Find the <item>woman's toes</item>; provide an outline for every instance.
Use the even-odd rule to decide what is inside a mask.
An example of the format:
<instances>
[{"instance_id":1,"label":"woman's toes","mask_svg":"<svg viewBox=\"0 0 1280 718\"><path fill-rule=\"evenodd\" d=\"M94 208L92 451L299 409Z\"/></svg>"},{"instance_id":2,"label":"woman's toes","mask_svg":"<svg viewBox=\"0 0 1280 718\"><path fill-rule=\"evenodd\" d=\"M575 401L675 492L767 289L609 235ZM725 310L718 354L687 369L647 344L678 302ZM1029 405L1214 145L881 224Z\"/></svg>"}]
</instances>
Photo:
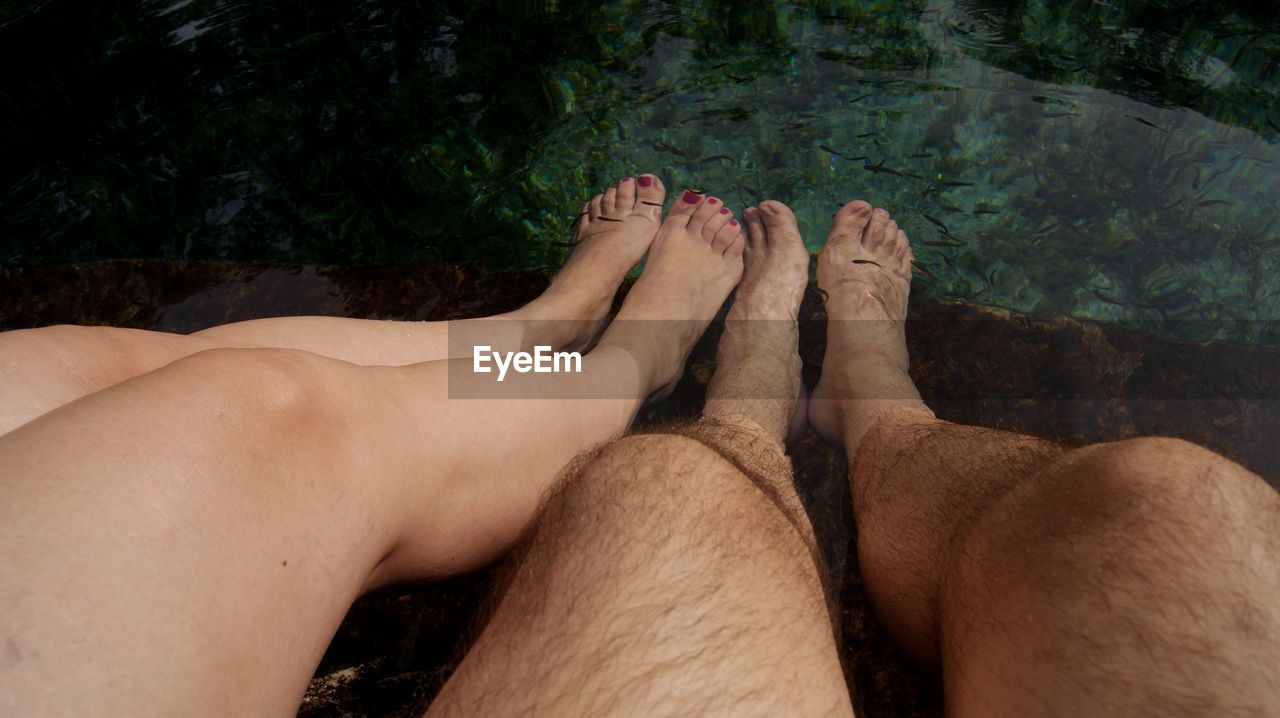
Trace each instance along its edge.
<instances>
[{"instance_id":1,"label":"woman's toes","mask_svg":"<svg viewBox=\"0 0 1280 718\"><path fill-rule=\"evenodd\" d=\"M611 185L604 193L601 204L605 216L613 218L618 218L618 209L616 200L617 198L618 184Z\"/></svg>"},{"instance_id":2,"label":"woman's toes","mask_svg":"<svg viewBox=\"0 0 1280 718\"><path fill-rule=\"evenodd\" d=\"M629 213L634 209L636 195L634 178L628 176L622 178L617 186L616 204L618 209Z\"/></svg>"},{"instance_id":3,"label":"woman's toes","mask_svg":"<svg viewBox=\"0 0 1280 718\"><path fill-rule=\"evenodd\" d=\"M746 245L742 237L741 226L736 220L729 220L721 226L710 240L711 245L714 250L723 254L729 254L735 243L739 246L736 253L741 254Z\"/></svg>"},{"instance_id":4,"label":"woman's toes","mask_svg":"<svg viewBox=\"0 0 1280 718\"><path fill-rule=\"evenodd\" d=\"M678 222L687 225L690 219L703 204L704 196L691 190L685 190L672 206L668 213L667 222Z\"/></svg>"},{"instance_id":5,"label":"woman's toes","mask_svg":"<svg viewBox=\"0 0 1280 718\"><path fill-rule=\"evenodd\" d=\"M703 225L702 232L703 237L709 242L713 241L716 234L723 226L733 219L732 213L728 208L718 204L720 207L712 217Z\"/></svg>"},{"instance_id":6,"label":"woman's toes","mask_svg":"<svg viewBox=\"0 0 1280 718\"><path fill-rule=\"evenodd\" d=\"M665 196L665 188L659 178L651 174L643 174L635 178L636 210L642 212L650 212L655 217L660 216Z\"/></svg>"},{"instance_id":7,"label":"woman's toes","mask_svg":"<svg viewBox=\"0 0 1280 718\"><path fill-rule=\"evenodd\" d=\"M725 207L717 197L707 197L697 208L694 213L689 219L688 226L689 231L696 233L701 233L707 223L720 216L718 212Z\"/></svg>"},{"instance_id":8,"label":"woman's toes","mask_svg":"<svg viewBox=\"0 0 1280 718\"><path fill-rule=\"evenodd\" d=\"M590 200L589 215L589 219L594 221L601 216L607 216L604 209L603 203L605 195L603 193L595 196Z\"/></svg>"}]
</instances>

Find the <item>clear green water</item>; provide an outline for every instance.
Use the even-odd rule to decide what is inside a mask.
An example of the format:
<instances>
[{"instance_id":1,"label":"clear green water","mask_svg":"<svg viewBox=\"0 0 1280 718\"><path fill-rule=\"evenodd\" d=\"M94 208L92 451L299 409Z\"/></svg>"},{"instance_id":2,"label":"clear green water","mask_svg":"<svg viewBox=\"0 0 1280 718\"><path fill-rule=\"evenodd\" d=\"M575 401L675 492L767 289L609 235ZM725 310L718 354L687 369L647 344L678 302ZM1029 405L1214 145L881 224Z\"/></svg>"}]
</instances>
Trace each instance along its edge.
<instances>
[{"instance_id":1,"label":"clear green water","mask_svg":"<svg viewBox=\"0 0 1280 718\"><path fill-rule=\"evenodd\" d=\"M1280 8L1273 3L1074 2L743 3L680 2L260 3L185 0L94 10L55 1L8 5L0 13L6 128L0 200L0 261L21 266L116 257L271 259L345 263L467 258L505 267L556 266L561 240L582 201L617 176L652 170L674 188L691 184L717 194L737 209L769 197L790 203L815 251L838 204L862 197L893 211L926 269L917 292L1014 308L1136 323L1174 337L1280 341Z\"/></svg>"}]
</instances>

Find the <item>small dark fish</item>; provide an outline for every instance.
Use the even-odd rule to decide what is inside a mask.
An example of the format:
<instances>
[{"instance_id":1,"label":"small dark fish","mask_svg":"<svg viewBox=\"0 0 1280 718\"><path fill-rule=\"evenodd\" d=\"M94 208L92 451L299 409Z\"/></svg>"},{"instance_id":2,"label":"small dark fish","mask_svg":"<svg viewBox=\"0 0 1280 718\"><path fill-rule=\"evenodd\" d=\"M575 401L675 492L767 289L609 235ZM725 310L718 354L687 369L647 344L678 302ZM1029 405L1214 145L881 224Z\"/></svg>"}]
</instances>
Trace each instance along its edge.
<instances>
[{"instance_id":1,"label":"small dark fish","mask_svg":"<svg viewBox=\"0 0 1280 718\"><path fill-rule=\"evenodd\" d=\"M949 241L937 240L935 241L926 241L922 243L926 246L935 247L949 247L947 248L963 246L963 243L958 241Z\"/></svg>"},{"instance_id":2,"label":"small dark fish","mask_svg":"<svg viewBox=\"0 0 1280 718\"><path fill-rule=\"evenodd\" d=\"M859 102L872 96L872 93L867 93L853 99L849 101L850 104Z\"/></svg>"},{"instance_id":3,"label":"small dark fish","mask_svg":"<svg viewBox=\"0 0 1280 718\"><path fill-rule=\"evenodd\" d=\"M1104 302L1118 306L1125 306L1123 303L1111 297L1096 289L1090 288L1088 291L1100 300Z\"/></svg>"},{"instance_id":4,"label":"small dark fish","mask_svg":"<svg viewBox=\"0 0 1280 718\"><path fill-rule=\"evenodd\" d=\"M864 165L863 168L874 173L885 173L897 176L901 176L902 172L885 167L883 161L877 165Z\"/></svg>"},{"instance_id":5,"label":"small dark fish","mask_svg":"<svg viewBox=\"0 0 1280 718\"><path fill-rule=\"evenodd\" d=\"M841 157L846 157L843 153L833 149L825 145L818 145L819 149L824 151Z\"/></svg>"},{"instance_id":6,"label":"small dark fish","mask_svg":"<svg viewBox=\"0 0 1280 718\"><path fill-rule=\"evenodd\" d=\"M624 125L619 124L617 129L617 133L620 140L625 141L627 140L627 131Z\"/></svg>"},{"instance_id":7,"label":"small dark fish","mask_svg":"<svg viewBox=\"0 0 1280 718\"><path fill-rule=\"evenodd\" d=\"M660 141L652 141L652 146L656 151L673 154L679 156L687 156L686 152L670 144Z\"/></svg>"},{"instance_id":8,"label":"small dark fish","mask_svg":"<svg viewBox=\"0 0 1280 718\"><path fill-rule=\"evenodd\" d=\"M1131 118L1140 123L1162 131L1167 131L1151 122L1142 118L1135 116L1130 116Z\"/></svg>"},{"instance_id":9,"label":"small dark fish","mask_svg":"<svg viewBox=\"0 0 1280 718\"><path fill-rule=\"evenodd\" d=\"M973 183L963 182L942 182L940 186L948 188L957 187L969 187L974 186Z\"/></svg>"},{"instance_id":10,"label":"small dark fish","mask_svg":"<svg viewBox=\"0 0 1280 718\"><path fill-rule=\"evenodd\" d=\"M913 259L911 265L913 269L917 270L927 277L936 282L940 281L937 276L930 271L926 266Z\"/></svg>"},{"instance_id":11,"label":"small dark fish","mask_svg":"<svg viewBox=\"0 0 1280 718\"><path fill-rule=\"evenodd\" d=\"M977 215L995 215L999 214L999 210L989 209L977 209L972 212L972 214Z\"/></svg>"},{"instance_id":12,"label":"small dark fish","mask_svg":"<svg viewBox=\"0 0 1280 718\"><path fill-rule=\"evenodd\" d=\"M725 73L725 76L732 80L739 83L751 81L753 78L738 76L729 73Z\"/></svg>"},{"instance_id":13,"label":"small dark fish","mask_svg":"<svg viewBox=\"0 0 1280 718\"><path fill-rule=\"evenodd\" d=\"M877 130L872 132L870 132L856 135L857 138L866 138L876 136L880 134Z\"/></svg>"},{"instance_id":14,"label":"small dark fish","mask_svg":"<svg viewBox=\"0 0 1280 718\"><path fill-rule=\"evenodd\" d=\"M736 161L733 157L726 155L714 155L707 157L703 158L699 161L704 163L714 161L727 161L731 162L736 163Z\"/></svg>"},{"instance_id":15,"label":"small dark fish","mask_svg":"<svg viewBox=\"0 0 1280 718\"><path fill-rule=\"evenodd\" d=\"M926 214L921 215L928 221L933 224L939 228L945 233L949 233L949 229L941 221Z\"/></svg>"},{"instance_id":16,"label":"small dark fish","mask_svg":"<svg viewBox=\"0 0 1280 718\"><path fill-rule=\"evenodd\" d=\"M1045 234L1062 224L1061 222L1052 222L1036 230L1035 234L1040 235Z\"/></svg>"},{"instance_id":17,"label":"small dark fish","mask_svg":"<svg viewBox=\"0 0 1280 718\"><path fill-rule=\"evenodd\" d=\"M1054 118L1071 117L1075 116L1075 113L1069 112L1050 112L1042 115L1042 117L1047 118Z\"/></svg>"},{"instance_id":18,"label":"small dark fish","mask_svg":"<svg viewBox=\"0 0 1280 718\"><path fill-rule=\"evenodd\" d=\"M1230 201L1214 199L1215 200L1205 200L1197 202L1197 206L1204 207L1212 206L1217 205L1230 205L1234 203Z\"/></svg>"},{"instance_id":19,"label":"small dark fish","mask_svg":"<svg viewBox=\"0 0 1280 718\"><path fill-rule=\"evenodd\" d=\"M926 151L921 153L914 154L907 157L910 159L924 159L931 158L934 156Z\"/></svg>"},{"instance_id":20,"label":"small dark fish","mask_svg":"<svg viewBox=\"0 0 1280 718\"><path fill-rule=\"evenodd\" d=\"M926 197L929 193L937 191L934 184L931 183L922 191L921 196L922 199Z\"/></svg>"},{"instance_id":21,"label":"small dark fish","mask_svg":"<svg viewBox=\"0 0 1280 718\"><path fill-rule=\"evenodd\" d=\"M953 205L946 204L942 204L941 207L944 211L951 213L959 213L963 214L964 212L962 209Z\"/></svg>"},{"instance_id":22,"label":"small dark fish","mask_svg":"<svg viewBox=\"0 0 1280 718\"><path fill-rule=\"evenodd\" d=\"M1192 188L1199 191L1201 183L1201 173L1199 168L1196 168L1194 177L1192 183Z\"/></svg>"},{"instance_id":23,"label":"small dark fish","mask_svg":"<svg viewBox=\"0 0 1280 718\"><path fill-rule=\"evenodd\" d=\"M708 69L711 71L722 69L728 66L728 63L720 63Z\"/></svg>"},{"instance_id":24,"label":"small dark fish","mask_svg":"<svg viewBox=\"0 0 1280 718\"><path fill-rule=\"evenodd\" d=\"M864 161L869 158L866 156L857 156L853 157L847 157L851 161Z\"/></svg>"}]
</instances>

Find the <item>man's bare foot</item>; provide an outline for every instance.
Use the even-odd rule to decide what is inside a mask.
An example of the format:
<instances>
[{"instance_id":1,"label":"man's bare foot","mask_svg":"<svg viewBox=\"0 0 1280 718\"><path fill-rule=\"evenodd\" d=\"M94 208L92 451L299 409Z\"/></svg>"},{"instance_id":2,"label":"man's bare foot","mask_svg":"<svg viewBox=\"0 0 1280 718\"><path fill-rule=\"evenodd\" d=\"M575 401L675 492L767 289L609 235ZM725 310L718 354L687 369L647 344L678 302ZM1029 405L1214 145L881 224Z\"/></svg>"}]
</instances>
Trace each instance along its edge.
<instances>
[{"instance_id":1,"label":"man's bare foot","mask_svg":"<svg viewBox=\"0 0 1280 718\"><path fill-rule=\"evenodd\" d=\"M660 227L665 188L655 175L643 174L635 178L626 177L584 204L573 234L574 248L548 288L540 297L508 317L526 320L529 331L525 346L546 345L559 350L585 351L598 336L606 321L616 292L628 273L648 251Z\"/></svg>"},{"instance_id":2,"label":"man's bare foot","mask_svg":"<svg viewBox=\"0 0 1280 718\"><path fill-rule=\"evenodd\" d=\"M844 205L836 214L828 240L818 258L817 279L819 288L827 294L828 335L822 375L809 406L809 423L827 440L844 444L851 456L865 433L884 412L899 409L928 411L908 374L908 357L905 339L905 322L910 284L912 255L907 237L886 212L859 200Z\"/></svg>"},{"instance_id":3,"label":"man's bare foot","mask_svg":"<svg viewBox=\"0 0 1280 718\"><path fill-rule=\"evenodd\" d=\"M757 208L748 208L744 213L747 236L744 258L744 275L726 319L724 331L718 347L716 370L708 388L704 416L724 420L749 419L779 441L799 438L806 426L806 411L798 344L798 312L808 280L809 254L803 243L793 211L778 201L765 201Z\"/></svg>"},{"instance_id":4,"label":"man's bare foot","mask_svg":"<svg viewBox=\"0 0 1280 718\"><path fill-rule=\"evenodd\" d=\"M687 356L742 275L744 242L739 224L719 199L687 191L674 204L659 229L643 274L631 289L618 314L601 339L597 349L620 347L636 358L650 395L672 388L683 372Z\"/></svg>"}]
</instances>

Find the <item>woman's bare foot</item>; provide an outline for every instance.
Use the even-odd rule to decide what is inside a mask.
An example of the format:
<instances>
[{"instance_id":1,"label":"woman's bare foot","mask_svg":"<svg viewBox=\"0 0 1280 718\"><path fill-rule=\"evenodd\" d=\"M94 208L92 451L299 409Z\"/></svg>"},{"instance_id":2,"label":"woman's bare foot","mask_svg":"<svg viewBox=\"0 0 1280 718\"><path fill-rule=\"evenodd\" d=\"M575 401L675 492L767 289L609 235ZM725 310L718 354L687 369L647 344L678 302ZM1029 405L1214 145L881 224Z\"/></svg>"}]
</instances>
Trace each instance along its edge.
<instances>
[{"instance_id":1,"label":"woman's bare foot","mask_svg":"<svg viewBox=\"0 0 1280 718\"><path fill-rule=\"evenodd\" d=\"M928 411L908 374L908 357L905 339L905 322L913 258L907 238L887 212L859 200L848 203L837 212L828 239L818 258L817 280L819 288L827 294L828 335L822 375L809 406L809 422L825 439L844 444L852 457L862 436L884 412L899 409Z\"/></svg>"},{"instance_id":2,"label":"woman's bare foot","mask_svg":"<svg viewBox=\"0 0 1280 718\"><path fill-rule=\"evenodd\" d=\"M742 275L744 242L739 224L719 199L687 191L674 204L658 231L644 272L630 291L619 312L600 340L597 351L608 347L620 347L636 358L651 395L671 388L682 374L687 356Z\"/></svg>"},{"instance_id":3,"label":"woman's bare foot","mask_svg":"<svg viewBox=\"0 0 1280 718\"><path fill-rule=\"evenodd\" d=\"M803 243L793 212L781 202L765 201L757 208L748 208L744 213L747 236L744 258L744 275L727 316L717 353L716 370L708 388L704 416L725 420L749 419L778 441L799 438L806 426L806 411L798 344L798 312L808 280L809 254Z\"/></svg>"},{"instance_id":4,"label":"woman's bare foot","mask_svg":"<svg viewBox=\"0 0 1280 718\"><path fill-rule=\"evenodd\" d=\"M574 248L548 288L540 297L504 319L520 319L527 323L525 346L546 345L559 350L586 350L599 335L607 319L615 293L629 272L649 250L660 225L665 188L655 175L643 174L635 178L626 177L584 204L573 234Z\"/></svg>"}]
</instances>

